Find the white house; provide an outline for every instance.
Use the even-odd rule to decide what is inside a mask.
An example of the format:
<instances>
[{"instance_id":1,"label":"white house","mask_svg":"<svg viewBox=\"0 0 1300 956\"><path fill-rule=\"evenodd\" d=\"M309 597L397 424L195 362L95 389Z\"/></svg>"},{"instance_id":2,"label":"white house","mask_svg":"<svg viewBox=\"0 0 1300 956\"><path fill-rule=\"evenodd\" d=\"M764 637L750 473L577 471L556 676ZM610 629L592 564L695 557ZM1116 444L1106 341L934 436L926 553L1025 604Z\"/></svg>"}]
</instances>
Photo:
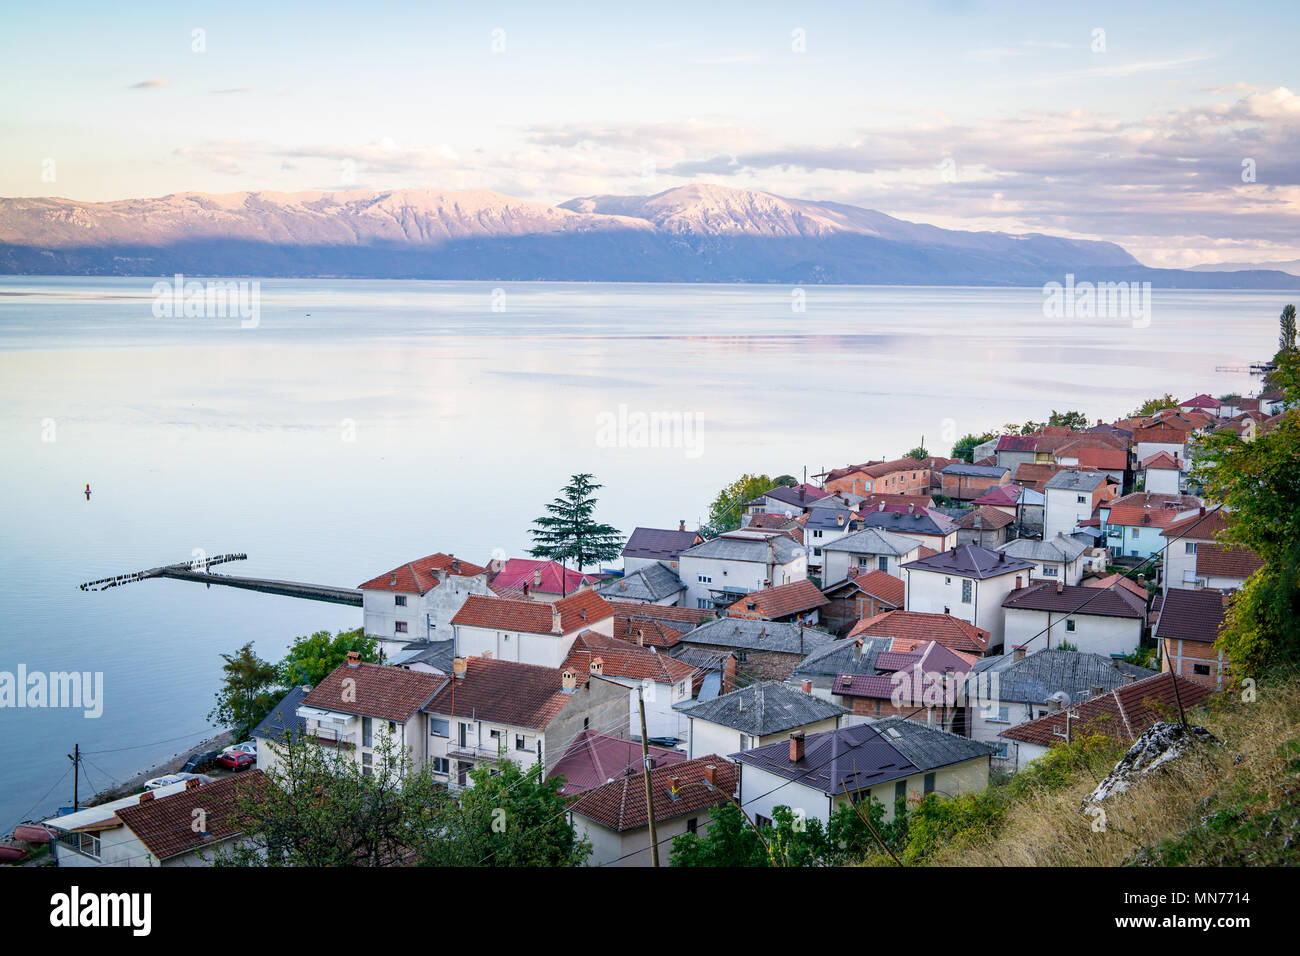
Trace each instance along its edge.
<instances>
[{"instance_id":1,"label":"white house","mask_svg":"<svg viewBox=\"0 0 1300 956\"><path fill-rule=\"evenodd\" d=\"M1146 624L1146 601L1125 587L1097 588L1040 582L1013 592L1004 600L1005 622L1004 647L1011 648L1028 645L1030 651L1057 647L1067 643L1079 651L1106 657L1123 657L1134 652L1140 644Z\"/></svg>"},{"instance_id":2,"label":"white house","mask_svg":"<svg viewBox=\"0 0 1300 956\"><path fill-rule=\"evenodd\" d=\"M645 706L647 735L650 739L684 741L687 737L686 721L674 707L691 700L694 681L700 669L660 653L653 647L645 647L615 638L585 632L578 636L563 666L577 674L589 673L628 688L628 720L618 733L640 739L640 709L643 701Z\"/></svg>"},{"instance_id":3,"label":"white house","mask_svg":"<svg viewBox=\"0 0 1300 956\"><path fill-rule=\"evenodd\" d=\"M906 577L906 611L948 614L986 630L989 635L988 648L993 649L1003 646L1004 617L1002 603L1011 592L1027 584L1034 565L1028 561L975 545L968 545L921 558L904 565Z\"/></svg>"},{"instance_id":4,"label":"white house","mask_svg":"<svg viewBox=\"0 0 1300 956\"><path fill-rule=\"evenodd\" d=\"M1208 511L1203 505L1195 512L1178 519L1161 529L1164 564L1162 578L1162 589L1179 588L1189 589L1206 586L1206 582L1199 577L1197 571L1197 552L1201 546L1214 544L1218 536L1226 527L1226 520L1222 510Z\"/></svg>"},{"instance_id":5,"label":"white house","mask_svg":"<svg viewBox=\"0 0 1300 956\"><path fill-rule=\"evenodd\" d=\"M724 533L681 553L679 563L680 578L687 589L687 606L702 608L727 607L744 594L766 587L790 583L807 577L807 556L804 548L783 532L757 529L743 529Z\"/></svg>"},{"instance_id":6,"label":"white house","mask_svg":"<svg viewBox=\"0 0 1300 956\"><path fill-rule=\"evenodd\" d=\"M385 660L399 652L407 643L417 640L437 640L451 637L451 621L469 595L490 595L486 569L447 554L437 553L400 566L359 585L363 595L363 625L365 634L379 639L378 649Z\"/></svg>"},{"instance_id":7,"label":"white house","mask_svg":"<svg viewBox=\"0 0 1300 956\"><path fill-rule=\"evenodd\" d=\"M854 574L879 569L896 577L903 577L902 565L919 558L922 545L919 538L871 527L850 534L823 546L823 588L837 583Z\"/></svg>"},{"instance_id":8,"label":"white house","mask_svg":"<svg viewBox=\"0 0 1300 956\"><path fill-rule=\"evenodd\" d=\"M761 826L771 824L776 807L784 806L825 824L837 808L872 797L884 806L886 820L892 820L898 799L912 806L930 792L953 795L987 788L993 747L897 716L807 736L796 731L786 739L730 756L740 766L740 806Z\"/></svg>"},{"instance_id":9,"label":"white house","mask_svg":"<svg viewBox=\"0 0 1300 956\"><path fill-rule=\"evenodd\" d=\"M1147 492L1176 495L1182 491L1183 475L1187 465L1186 460L1164 452L1160 452L1143 460L1140 464L1140 470L1143 480L1143 490Z\"/></svg>"},{"instance_id":10,"label":"white house","mask_svg":"<svg viewBox=\"0 0 1300 956\"><path fill-rule=\"evenodd\" d=\"M644 563L634 571L595 585L594 590L606 599L667 606L680 606L686 592L675 568L664 562L654 561Z\"/></svg>"},{"instance_id":11,"label":"white house","mask_svg":"<svg viewBox=\"0 0 1300 956\"><path fill-rule=\"evenodd\" d=\"M687 756L696 757L711 753L731 753L748 750L784 738L792 731L801 730L809 734L838 729L845 710L833 702L780 681L762 681L706 701L688 702L676 705L689 723Z\"/></svg>"},{"instance_id":12,"label":"white house","mask_svg":"<svg viewBox=\"0 0 1300 956\"><path fill-rule=\"evenodd\" d=\"M1097 506L1108 493L1107 488L1116 486L1114 480L1101 472L1067 470L1059 472L1046 482L1044 489L1045 498L1043 532L1044 539L1052 539L1058 534L1069 535L1080 521L1089 519Z\"/></svg>"},{"instance_id":13,"label":"white house","mask_svg":"<svg viewBox=\"0 0 1300 956\"><path fill-rule=\"evenodd\" d=\"M1100 513L1107 548L1116 556L1147 558L1162 551L1168 541L1161 531L1178 520L1198 511L1201 506L1199 499L1189 495L1171 495L1140 492L1117 498L1102 505Z\"/></svg>"},{"instance_id":14,"label":"white house","mask_svg":"<svg viewBox=\"0 0 1300 956\"><path fill-rule=\"evenodd\" d=\"M652 866L653 860L649 835L645 785L642 774L621 776L601 786L585 791L569 805L568 816L576 834L593 845L587 863L592 866ZM735 798L738 773L735 766L714 753L703 758L657 767L650 772L650 790L655 816L660 864L667 867L674 838L687 833L705 834L712 821L712 810Z\"/></svg>"},{"instance_id":15,"label":"white house","mask_svg":"<svg viewBox=\"0 0 1300 956\"><path fill-rule=\"evenodd\" d=\"M589 630L612 637L614 628L614 608L593 590L587 589L552 602L547 602L478 596L471 596L452 620L457 656L490 656L496 659L556 668L562 665L579 633Z\"/></svg>"},{"instance_id":16,"label":"white house","mask_svg":"<svg viewBox=\"0 0 1300 956\"><path fill-rule=\"evenodd\" d=\"M1080 581L1084 572L1085 556L1088 546L1073 537L1058 533L1054 538L1044 540L1026 539L1014 539L996 550L1033 564L1029 580L1047 580L1076 586Z\"/></svg>"},{"instance_id":17,"label":"white house","mask_svg":"<svg viewBox=\"0 0 1300 956\"><path fill-rule=\"evenodd\" d=\"M680 554L702 540L698 532L688 531L684 519L676 530L636 527L629 537L622 551L625 575L629 575L644 568L661 563L675 573Z\"/></svg>"}]
</instances>

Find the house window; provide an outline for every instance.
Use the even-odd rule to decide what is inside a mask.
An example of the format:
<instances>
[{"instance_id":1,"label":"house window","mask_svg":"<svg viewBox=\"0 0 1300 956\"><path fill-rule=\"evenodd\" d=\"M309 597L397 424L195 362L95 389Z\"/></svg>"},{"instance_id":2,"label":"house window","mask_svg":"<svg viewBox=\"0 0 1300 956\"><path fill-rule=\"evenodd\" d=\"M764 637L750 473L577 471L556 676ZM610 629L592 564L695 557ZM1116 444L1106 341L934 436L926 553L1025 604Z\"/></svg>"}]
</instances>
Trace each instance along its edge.
<instances>
[{"instance_id":1,"label":"house window","mask_svg":"<svg viewBox=\"0 0 1300 956\"><path fill-rule=\"evenodd\" d=\"M754 819L755 825L760 828L769 828L773 825L771 819L760 814L755 814Z\"/></svg>"},{"instance_id":2,"label":"house window","mask_svg":"<svg viewBox=\"0 0 1300 956\"><path fill-rule=\"evenodd\" d=\"M935 782L936 774L933 772L926 774L924 778L924 793L929 794L933 793L935 789Z\"/></svg>"},{"instance_id":3,"label":"house window","mask_svg":"<svg viewBox=\"0 0 1300 956\"><path fill-rule=\"evenodd\" d=\"M906 798L906 780L900 780L895 783L894 794L895 803Z\"/></svg>"},{"instance_id":4,"label":"house window","mask_svg":"<svg viewBox=\"0 0 1300 956\"><path fill-rule=\"evenodd\" d=\"M697 833L698 827L698 818L690 818L687 822L687 832L693 834Z\"/></svg>"},{"instance_id":5,"label":"house window","mask_svg":"<svg viewBox=\"0 0 1300 956\"><path fill-rule=\"evenodd\" d=\"M518 751L527 751L528 748L525 735L519 734L515 734L515 749Z\"/></svg>"},{"instance_id":6,"label":"house window","mask_svg":"<svg viewBox=\"0 0 1300 956\"><path fill-rule=\"evenodd\" d=\"M822 550L820 547L813 548L814 556L821 556Z\"/></svg>"},{"instance_id":7,"label":"house window","mask_svg":"<svg viewBox=\"0 0 1300 956\"><path fill-rule=\"evenodd\" d=\"M457 761L457 783L459 787L466 787L468 783L468 769L470 765L464 762Z\"/></svg>"},{"instance_id":8,"label":"house window","mask_svg":"<svg viewBox=\"0 0 1300 956\"><path fill-rule=\"evenodd\" d=\"M432 768L432 772L443 775L449 774L450 770L450 764L448 758L444 757L435 757L431 759Z\"/></svg>"},{"instance_id":9,"label":"house window","mask_svg":"<svg viewBox=\"0 0 1300 956\"><path fill-rule=\"evenodd\" d=\"M449 736L449 719L429 717L429 722L431 735L445 738Z\"/></svg>"},{"instance_id":10,"label":"house window","mask_svg":"<svg viewBox=\"0 0 1300 956\"><path fill-rule=\"evenodd\" d=\"M365 747L373 747L373 725L372 718L368 717L362 717L362 745Z\"/></svg>"},{"instance_id":11,"label":"house window","mask_svg":"<svg viewBox=\"0 0 1300 956\"><path fill-rule=\"evenodd\" d=\"M1009 706L1003 705L998 708L997 716L985 718L990 722L997 723L1010 723L1009 712Z\"/></svg>"},{"instance_id":12,"label":"house window","mask_svg":"<svg viewBox=\"0 0 1300 956\"><path fill-rule=\"evenodd\" d=\"M368 777L373 775L373 755L368 752L362 752L362 769L363 775Z\"/></svg>"},{"instance_id":13,"label":"house window","mask_svg":"<svg viewBox=\"0 0 1300 956\"><path fill-rule=\"evenodd\" d=\"M747 751L751 746L751 738L745 734L740 734L740 751Z\"/></svg>"},{"instance_id":14,"label":"house window","mask_svg":"<svg viewBox=\"0 0 1300 956\"><path fill-rule=\"evenodd\" d=\"M393 721L388 721L388 730L390 734L395 734L397 729L396 723Z\"/></svg>"},{"instance_id":15,"label":"house window","mask_svg":"<svg viewBox=\"0 0 1300 956\"><path fill-rule=\"evenodd\" d=\"M1076 628L1076 621L1071 618L1066 620L1066 631L1071 633L1075 632Z\"/></svg>"},{"instance_id":16,"label":"house window","mask_svg":"<svg viewBox=\"0 0 1300 956\"><path fill-rule=\"evenodd\" d=\"M1195 554L1197 542L1185 542L1185 554Z\"/></svg>"},{"instance_id":17,"label":"house window","mask_svg":"<svg viewBox=\"0 0 1300 956\"><path fill-rule=\"evenodd\" d=\"M1193 673L1197 675L1206 676L1210 675L1210 666L1206 664L1193 664Z\"/></svg>"},{"instance_id":18,"label":"house window","mask_svg":"<svg viewBox=\"0 0 1300 956\"><path fill-rule=\"evenodd\" d=\"M823 536L823 532L820 530L813 530L813 538L820 538Z\"/></svg>"},{"instance_id":19,"label":"house window","mask_svg":"<svg viewBox=\"0 0 1300 956\"><path fill-rule=\"evenodd\" d=\"M710 609L711 603L708 599L697 598L697 609Z\"/></svg>"},{"instance_id":20,"label":"house window","mask_svg":"<svg viewBox=\"0 0 1300 956\"><path fill-rule=\"evenodd\" d=\"M1005 741L1000 741L996 743L997 749L995 753L995 756L1002 758L1008 757L1008 743Z\"/></svg>"},{"instance_id":21,"label":"house window","mask_svg":"<svg viewBox=\"0 0 1300 956\"><path fill-rule=\"evenodd\" d=\"M707 584L712 583L712 579L710 575L699 574L697 577L698 583Z\"/></svg>"},{"instance_id":22,"label":"house window","mask_svg":"<svg viewBox=\"0 0 1300 956\"><path fill-rule=\"evenodd\" d=\"M395 595L395 605L398 606L405 607L407 604L407 600L406 596L402 595Z\"/></svg>"},{"instance_id":23,"label":"house window","mask_svg":"<svg viewBox=\"0 0 1300 956\"><path fill-rule=\"evenodd\" d=\"M1087 498L1083 495L1076 495L1076 503L1083 504L1087 503Z\"/></svg>"},{"instance_id":24,"label":"house window","mask_svg":"<svg viewBox=\"0 0 1300 956\"><path fill-rule=\"evenodd\" d=\"M972 603L972 595L973 591L972 582L968 579L964 579L962 583L962 602L966 604Z\"/></svg>"},{"instance_id":25,"label":"house window","mask_svg":"<svg viewBox=\"0 0 1300 956\"><path fill-rule=\"evenodd\" d=\"M1043 565L1041 571L1042 574L1046 577L1056 577L1058 572L1056 567L1053 566Z\"/></svg>"},{"instance_id":26,"label":"house window","mask_svg":"<svg viewBox=\"0 0 1300 956\"><path fill-rule=\"evenodd\" d=\"M407 622L401 621L395 622L395 632L401 634L408 633L408 626Z\"/></svg>"},{"instance_id":27,"label":"house window","mask_svg":"<svg viewBox=\"0 0 1300 956\"><path fill-rule=\"evenodd\" d=\"M878 559L878 570L888 572L888 559L884 556L880 556Z\"/></svg>"}]
</instances>

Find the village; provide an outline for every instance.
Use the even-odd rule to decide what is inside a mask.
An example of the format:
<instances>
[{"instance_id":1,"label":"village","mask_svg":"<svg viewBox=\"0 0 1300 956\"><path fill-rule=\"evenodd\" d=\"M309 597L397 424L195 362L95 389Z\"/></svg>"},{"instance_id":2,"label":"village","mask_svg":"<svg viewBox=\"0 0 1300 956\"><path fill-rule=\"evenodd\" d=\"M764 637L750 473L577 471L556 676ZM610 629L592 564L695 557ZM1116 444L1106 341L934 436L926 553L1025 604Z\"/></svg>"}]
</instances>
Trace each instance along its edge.
<instances>
[{"instance_id":1,"label":"village","mask_svg":"<svg viewBox=\"0 0 1300 956\"><path fill-rule=\"evenodd\" d=\"M1107 734L1129 744L1170 711L1195 709L1232 682L1217 635L1233 595L1262 564L1254 553L1219 543L1226 513L1200 495L1193 470L1201 437L1225 430L1248 442L1276 426L1287 410L1282 392L1268 387L1255 397L1197 395L1139 416L1107 422L1038 425L967 444L965 457L905 457L837 466L800 483L788 478L734 503L729 527L697 528L653 514L621 540L621 569L594 571L547 559L501 556L483 562L442 551L402 562L360 584L362 631L375 647L370 660L355 651L314 686L294 686L252 730L251 739L220 754L227 775L184 773L150 782L143 791L20 827L15 836L49 844L58 866L206 865L245 837L230 817L241 787L264 787L284 773L287 752L307 745L367 776L396 773L390 754L455 798L475 787L476 770L509 764L560 786L566 824L589 846L588 866L665 866L674 839L707 832L720 807L733 806L760 832L786 811L827 826L840 808L880 802L886 823L933 794L946 798L987 788L993 775L1015 773L1080 732Z\"/></svg>"}]
</instances>

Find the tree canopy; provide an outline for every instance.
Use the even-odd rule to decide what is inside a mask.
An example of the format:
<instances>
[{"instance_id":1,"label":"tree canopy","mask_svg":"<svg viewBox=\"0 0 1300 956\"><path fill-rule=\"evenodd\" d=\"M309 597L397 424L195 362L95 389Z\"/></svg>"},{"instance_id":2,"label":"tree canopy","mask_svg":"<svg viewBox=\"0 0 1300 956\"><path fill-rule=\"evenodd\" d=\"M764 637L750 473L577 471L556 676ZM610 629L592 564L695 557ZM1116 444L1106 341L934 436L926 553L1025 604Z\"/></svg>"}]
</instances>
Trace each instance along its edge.
<instances>
[{"instance_id":1,"label":"tree canopy","mask_svg":"<svg viewBox=\"0 0 1300 956\"><path fill-rule=\"evenodd\" d=\"M222 682L216 694L216 705L208 715L208 719L229 729L239 741L246 740L255 726L267 715L284 694L280 690L280 667L257 656L250 641L233 654L223 654Z\"/></svg>"},{"instance_id":2,"label":"tree canopy","mask_svg":"<svg viewBox=\"0 0 1300 956\"><path fill-rule=\"evenodd\" d=\"M534 557L566 563L572 562L579 571L593 563L616 559L621 553L623 540L618 530L612 526L595 520L594 511L597 500L593 493L604 486L594 482L592 474L573 475L561 495L545 506L547 514L534 520L531 532L534 544L529 553Z\"/></svg>"},{"instance_id":3,"label":"tree canopy","mask_svg":"<svg viewBox=\"0 0 1300 956\"><path fill-rule=\"evenodd\" d=\"M374 662L378 661L377 638L365 636L361 628L350 631L341 631L334 635L327 631L318 631L311 635L297 637L279 666L281 683L286 687L296 685L314 686L335 669L346 662L348 653L354 651L359 653L362 661Z\"/></svg>"},{"instance_id":4,"label":"tree canopy","mask_svg":"<svg viewBox=\"0 0 1300 956\"><path fill-rule=\"evenodd\" d=\"M968 434L958 439L952 446L951 457L968 462L973 462L974 449L978 446L997 437L999 433L990 431L982 434Z\"/></svg>"},{"instance_id":5,"label":"tree canopy","mask_svg":"<svg viewBox=\"0 0 1300 956\"><path fill-rule=\"evenodd\" d=\"M740 527L745 502L751 500L772 488L775 484L767 475L746 473L723 488L718 494L710 506L707 527L714 534L736 529Z\"/></svg>"}]
</instances>

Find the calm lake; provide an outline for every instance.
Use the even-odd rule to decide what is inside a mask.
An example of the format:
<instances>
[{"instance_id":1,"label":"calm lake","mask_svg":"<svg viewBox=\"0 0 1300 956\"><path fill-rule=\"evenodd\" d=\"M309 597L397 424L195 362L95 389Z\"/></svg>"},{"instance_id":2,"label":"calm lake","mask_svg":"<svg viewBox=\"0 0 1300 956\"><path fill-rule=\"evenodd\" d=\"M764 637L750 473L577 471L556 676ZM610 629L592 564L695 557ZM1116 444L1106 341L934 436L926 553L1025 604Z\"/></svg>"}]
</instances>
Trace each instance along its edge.
<instances>
[{"instance_id":1,"label":"calm lake","mask_svg":"<svg viewBox=\"0 0 1300 956\"><path fill-rule=\"evenodd\" d=\"M529 524L572 473L591 472L605 484L597 514L622 529L699 521L719 488L744 472L811 474L852 461L898 456L920 443L942 455L960 435L1073 408L1109 420L1157 394L1250 392L1251 377L1215 366L1244 366L1273 354L1285 292L1155 292L1149 326L1122 319L1046 319L1040 289L826 287L714 286L263 280L257 327L241 328L238 318L156 318L152 279L0 278L0 670L103 672L103 716L67 709L0 709L0 827L71 802L73 745L87 753L82 795L139 771L205 737L223 653L252 640L259 655L278 660L295 635L360 625L360 609L154 579L94 594L78 591L79 582L186 560L194 553L246 552L249 559L218 571L351 587L408 559L443 550L483 564L494 553L523 555ZM636 424L654 412L688 427L654 444Z\"/></svg>"}]
</instances>

